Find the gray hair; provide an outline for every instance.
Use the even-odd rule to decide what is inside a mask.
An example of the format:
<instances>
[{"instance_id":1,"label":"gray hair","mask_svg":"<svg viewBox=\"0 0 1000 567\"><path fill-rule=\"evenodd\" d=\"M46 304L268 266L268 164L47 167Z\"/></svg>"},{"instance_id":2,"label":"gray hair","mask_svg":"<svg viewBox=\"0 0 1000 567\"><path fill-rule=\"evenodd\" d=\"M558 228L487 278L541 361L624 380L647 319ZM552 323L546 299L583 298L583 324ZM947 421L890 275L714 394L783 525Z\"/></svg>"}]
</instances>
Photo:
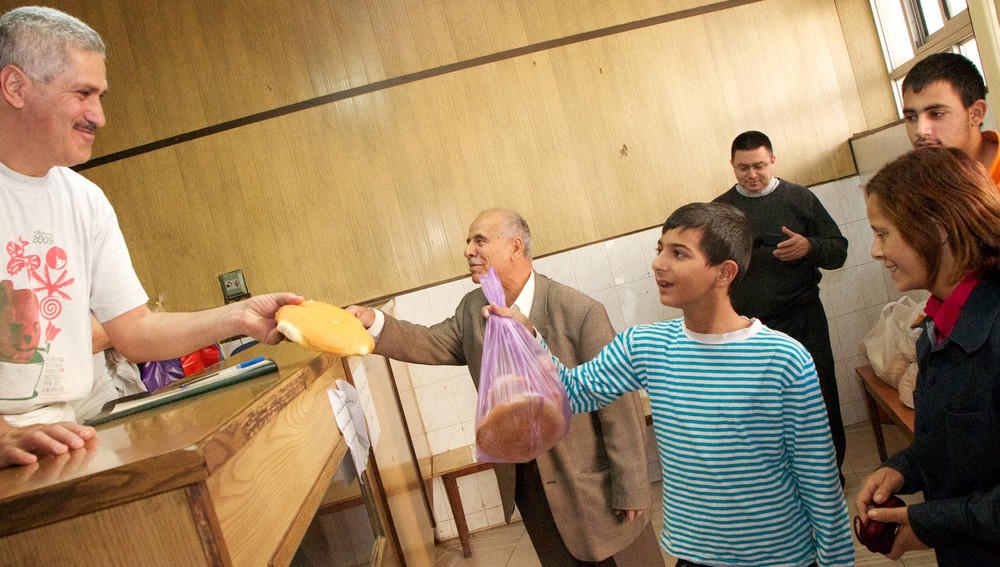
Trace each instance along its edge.
<instances>
[{"instance_id":1,"label":"gray hair","mask_svg":"<svg viewBox=\"0 0 1000 567\"><path fill-rule=\"evenodd\" d=\"M506 239L520 238L522 241L525 258L532 259L532 242L530 230L527 222L518 212L507 209L497 208L485 211L482 213L496 213L500 215L499 237Z\"/></svg>"},{"instance_id":2,"label":"gray hair","mask_svg":"<svg viewBox=\"0 0 1000 567\"><path fill-rule=\"evenodd\" d=\"M61 11L46 7L28 6L10 10L0 18L0 69L13 63L34 80L47 83L67 68L70 62L70 49L98 53L105 56L105 46L99 34L80 20Z\"/></svg>"}]
</instances>

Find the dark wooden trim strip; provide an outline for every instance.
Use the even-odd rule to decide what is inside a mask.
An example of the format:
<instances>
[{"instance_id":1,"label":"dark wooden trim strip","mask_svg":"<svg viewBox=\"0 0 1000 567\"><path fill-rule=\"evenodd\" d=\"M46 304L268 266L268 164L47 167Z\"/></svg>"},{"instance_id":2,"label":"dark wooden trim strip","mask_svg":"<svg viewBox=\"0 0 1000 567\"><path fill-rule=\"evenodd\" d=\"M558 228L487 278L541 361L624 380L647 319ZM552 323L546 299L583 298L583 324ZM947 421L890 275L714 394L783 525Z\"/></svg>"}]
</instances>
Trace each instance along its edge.
<instances>
[{"instance_id":1,"label":"dark wooden trim strip","mask_svg":"<svg viewBox=\"0 0 1000 567\"><path fill-rule=\"evenodd\" d=\"M572 35L503 51L387 79L250 115L95 158L72 169L81 171L197 139L266 120L359 96L422 80L572 44L698 16L762 1L758 0L725 0L716 3Z\"/></svg>"},{"instance_id":2,"label":"dark wooden trim strip","mask_svg":"<svg viewBox=\"0 0 1000 567\"><path fill-rule=\"evenodd\" d=\"M848 143L858 140L898 125L904 123L904 119L900 118L887 124L855 134L848 138Z\"/></svg>"},{"instance_id":3,"label":"dark wooden trim strip","mask_svg":"<svg viewBox=\"0 0 1000 567\"><path fill-rule=\"evenodd\" d=\"M212 497L210 492L203 481L189 485L184 488L185 495L189 503L192 518L204 552L206 564L210 567L231 567L231 560L222 530L212 502Z\"/></svg>"}]
</instances>

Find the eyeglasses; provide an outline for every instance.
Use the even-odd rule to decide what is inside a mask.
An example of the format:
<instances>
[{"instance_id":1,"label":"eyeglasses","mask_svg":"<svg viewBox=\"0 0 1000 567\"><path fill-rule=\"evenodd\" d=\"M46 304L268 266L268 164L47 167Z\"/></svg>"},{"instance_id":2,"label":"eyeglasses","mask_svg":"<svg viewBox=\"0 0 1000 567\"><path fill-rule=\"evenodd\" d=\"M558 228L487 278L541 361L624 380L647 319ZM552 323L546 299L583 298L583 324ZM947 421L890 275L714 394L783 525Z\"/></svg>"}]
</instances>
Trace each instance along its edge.
<instances>
[{"instance_id":1,"label":"eyeglasses","mask_svg":"<svg viewBox=\"0 0 1000 567\"><path fill-rule=\"evenodd\" d=\"M751 164L743 164L735 165L734 169L741 173L745 174L750 172L752 170L758 173L763 171L769 166L768 162L762 162L764 161Z\"/></svg>"}]
</instances>

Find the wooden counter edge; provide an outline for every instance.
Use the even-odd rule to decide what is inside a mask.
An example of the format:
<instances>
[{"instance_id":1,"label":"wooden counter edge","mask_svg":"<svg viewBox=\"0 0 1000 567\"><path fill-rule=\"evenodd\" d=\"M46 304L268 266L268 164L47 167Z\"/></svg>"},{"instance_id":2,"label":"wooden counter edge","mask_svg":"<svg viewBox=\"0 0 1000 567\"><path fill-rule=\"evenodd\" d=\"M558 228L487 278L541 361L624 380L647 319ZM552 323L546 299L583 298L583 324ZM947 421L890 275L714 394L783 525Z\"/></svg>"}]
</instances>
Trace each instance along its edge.
<instances>
[{"instance_id":1,"label":"wooden counter edge","mask_svg":"<svg viewBox=\"0 0 1000 567\"><path fill-rule=\"evenodd\" d=\"M281 543L269 562L269 566L282 566L289 565L301 542L303 535L316 514L328 486L339 468L342 461L348 454L348 447L346 442L341 442L334 450L333 454L324 467L320 475L314 483L294 520L285 533Z\"/></svg>"},{"instance_id":2,"label":"wooden counter edge","mask_svg":"<svg viewBox=\"0 0 1000 567\"><path fill-rule=\"evenodd\" d=\"M0 503L0 537L6 536L92 512L127 503L138 499L156 495L201 481L208 476L200 452L192 450L179 450L151 459L121 466L109 471L64 482L56 486L21 494Z\"/></svg>"},{"instance_id":3,"label":"wooden counter edge","mask_svg":"<svg viewBox=\"0 0 1000 567\"><path fill-rule=\"evenodd\" d=\"M0 537L6 536L187 486L207 478L250 440L267 422L335 363L335 356L317 356L274 386L277 390L259 398L238 413L223 426L193 446L159 455L150 459L125 465L102 473L73 480L37 491L18 495L0 503Z\"/></svg>"},{"instance_id":4,"label":"wooden counter edge","mask_svg":"<svg viewBox=\"0 0 1000 567\"><path fill-rule=\"evenodd\" d=\"M202 449L208 474L213 474L244 446L262 428L279 412L333 366L337 359L331 355L321 355L314 358L280 382L272 392L256 400L238 416L210 436Z\"/></svg>"}]
</instances>

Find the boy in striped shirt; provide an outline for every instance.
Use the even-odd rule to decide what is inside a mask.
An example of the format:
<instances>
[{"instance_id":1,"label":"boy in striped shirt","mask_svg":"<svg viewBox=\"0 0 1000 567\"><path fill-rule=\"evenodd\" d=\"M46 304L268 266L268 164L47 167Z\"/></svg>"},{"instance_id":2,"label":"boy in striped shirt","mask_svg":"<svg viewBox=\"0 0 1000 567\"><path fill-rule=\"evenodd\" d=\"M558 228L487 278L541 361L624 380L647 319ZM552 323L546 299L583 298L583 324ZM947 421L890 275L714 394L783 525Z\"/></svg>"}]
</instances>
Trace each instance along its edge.
<instances>
[{"instance_id":1,"label":"boy in striped shirt","mask_svg":"<svg viewBox=\"0 0 1000 567\"><path fill-rule=\"evenodd\" d=\"M652 265L662 304L683 310L684 318L633 327L619 334L595 359L572 369L557 363L574 412L589 412L612 402L627 392L643 389L648 392L663 481L663 526L660 545L679 561L677 566L763 566L854 565L854 553L846 503L841 488L826 412L812 359L804 347L790 337L737 314L730 303L728 287L748 268L753 236L745 216L729 204L695 203L678 208L665 222ZM531 331L530 322L516 311L492 306L492 313L517 318Z\"/></svg>"}]
</instances>

